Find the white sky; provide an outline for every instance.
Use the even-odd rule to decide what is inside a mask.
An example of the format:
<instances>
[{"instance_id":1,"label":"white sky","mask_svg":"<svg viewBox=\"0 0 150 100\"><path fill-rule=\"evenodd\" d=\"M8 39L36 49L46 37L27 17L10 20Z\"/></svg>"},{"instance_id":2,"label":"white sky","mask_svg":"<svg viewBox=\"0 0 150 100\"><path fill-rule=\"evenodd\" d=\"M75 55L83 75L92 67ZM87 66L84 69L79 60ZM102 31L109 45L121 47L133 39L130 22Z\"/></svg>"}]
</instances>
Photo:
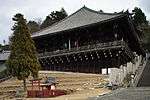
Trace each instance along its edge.
<instances>
[{"instance_id":1,"label":"white sky","mask_svg":"<svg viewBox=\"0 0 150 100\"><path fill-rule=\"evenodd\" d=\"M127 9L131 10L135 7L140 7L144 12L148 18L149 20L150 18L150 0L0 0L0 43L3 43L3 40L7 40L5 41L8 42L8 38L11 34L12 33L11 28L13 25L12 17L17 13L22 13L28 21L30 20L34 20L38 18L41 18L43 21L47 15L51 12L56 10L60 10L63 6L69 15L79 9L85 5L86 6L91 9L96 10L102 10L105 12L118 12L124 10L122 9L127 10Z\"/></svg>"}]
</instances>

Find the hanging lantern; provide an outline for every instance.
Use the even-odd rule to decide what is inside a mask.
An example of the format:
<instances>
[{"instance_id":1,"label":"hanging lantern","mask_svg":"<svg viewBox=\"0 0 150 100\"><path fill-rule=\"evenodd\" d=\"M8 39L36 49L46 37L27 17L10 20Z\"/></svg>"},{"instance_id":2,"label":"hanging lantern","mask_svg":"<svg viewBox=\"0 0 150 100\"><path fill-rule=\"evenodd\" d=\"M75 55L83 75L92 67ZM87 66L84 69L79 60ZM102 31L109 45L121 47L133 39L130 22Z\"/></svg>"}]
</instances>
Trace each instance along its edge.
<instances>
[{"instance_id":1,"label":"hanging lantern","mask_svg":"<svg viewBox=\"0 0 150 100\"><path fill-rule=\"evenodd\" d=\"M104 54L105 55L106 55L105 51Z\"/></svg>"},{"instance_id":2,"label":"hanging lantern","mask_svg":"<svg viewBox=\"0 0 150 100\"><path fill-rule=\"evenodd\" d=\"M92 57L92 61L94 59L93 55Z\"/></svg>"},{"instance_id":3,"label":"hanging lantern","mask_svg":"<svg viewBox=\"0 0 150 100\"><path fill-rule=\"evenodd\" d=\"M88 57L85 59L88 60Z\"/></svg>"},{"instance_id":4,"label":"hanging lantern","mask_svg":"<svg viewBox=\"0 0 150 100\"><path fill-rule=\"evenodd\" d=\"M87 57L87 55L84 56Z\"/></svg>"},{"instance_id":5,"label":"hanging lantern","mask_svg":"<svg viewBox=\"0 0 150 100\"><path fill-rule=\"evenodd\" d=\"M118 54L115 55L118 56Z\"/></svg>"},{"instance_id":6,"label":"hanging lantern","mask_svg":"<svg viewBox=\"0 0 150 100\"><path fill-rule=\"evenodd\" d=\"M109 52L110 56L112 54L110 50Z\"/></svg>"},{"instance_id":7,"label":"hanging lantern","mask_svg":"<svg viewBox=\"0 0 150 100\"><path fill-rule=\"evenodd\" d=\"M121 52L123 51L119 51L119 55Z\"/></svg>"},{"instance_id":8,"label":"hanging lantern","mask_svg":"<svg viewBox=\"0 0 150 100\"><path fill-rule=\"evenodd\" d=\"M97 53L98 60L100 57Z\"/></svg>"},{"instance_id":9,"label":"hanging lantern","mask_svg":"<svg viewBox=\"0 0 150 100\"><path fill-rule=\"evenodd\" d=\"M91 56L92 57L93 57L92 53Z\"/></svg>"},{"instance_id":10,"label":"hanging lantern","mask_svg":"<svg viewBox=\"0 0 150 100\"><path fill-rule=\"evenodd\" d=\"M116 32L114 35L117 40L117 38L118 36Z\"/></svg>"}]
</instances>

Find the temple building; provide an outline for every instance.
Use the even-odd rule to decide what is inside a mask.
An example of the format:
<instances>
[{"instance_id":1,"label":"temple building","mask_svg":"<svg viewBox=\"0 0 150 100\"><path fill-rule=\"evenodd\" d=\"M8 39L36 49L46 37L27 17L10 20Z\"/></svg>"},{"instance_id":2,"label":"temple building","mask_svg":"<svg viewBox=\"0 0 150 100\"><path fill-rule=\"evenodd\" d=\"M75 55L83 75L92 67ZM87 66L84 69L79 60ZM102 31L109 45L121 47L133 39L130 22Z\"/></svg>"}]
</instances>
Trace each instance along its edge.
<instances>
[{"instance_id":1,"label":"temple building","mask_svg":"<svg viewBox=\"0 0 150 100\"><path fill-rule=\"evenodd\" d=\"M126 65L129 62L134 62L136 55L143 57L145 56L145 52L141 46L141 38L139 37L140 31L133 25L130 14L128 12L112 13L105 13L92 10L84 6L80 9L74 13L62 20L50 26L35 33L33 33L32 37L35 42L38 54L38 58L44 70L65 71L77 72L90 73L101 73L102 68L118 68L122 65Z\"/></svg>"}]
</instances>

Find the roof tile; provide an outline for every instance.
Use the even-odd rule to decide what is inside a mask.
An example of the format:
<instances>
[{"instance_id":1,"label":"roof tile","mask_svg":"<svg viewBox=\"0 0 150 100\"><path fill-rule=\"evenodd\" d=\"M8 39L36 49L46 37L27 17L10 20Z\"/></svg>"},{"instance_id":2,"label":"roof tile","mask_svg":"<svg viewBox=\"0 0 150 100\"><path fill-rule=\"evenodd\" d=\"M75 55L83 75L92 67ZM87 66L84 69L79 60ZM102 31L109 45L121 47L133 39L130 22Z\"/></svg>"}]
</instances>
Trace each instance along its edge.
<instances>
[{"instance_id":1,"label":"roof tile","mask_svg":"<svg viewBox=\"0 0 150 100\"><path fill-rule=\"evenodd\" d=\"M112 19L116 17L118 17L124 14L118 13L103 13L96 11L90 9L84 6L85 7L83 7L71 15L60 21L59 22L52 25L44 29L33 34L32 37L36 37L38 36L50 34L59 32L72 29L77 28L79 27L88 25L100 22L107 20Z\"/></svg>"}]
</instances>

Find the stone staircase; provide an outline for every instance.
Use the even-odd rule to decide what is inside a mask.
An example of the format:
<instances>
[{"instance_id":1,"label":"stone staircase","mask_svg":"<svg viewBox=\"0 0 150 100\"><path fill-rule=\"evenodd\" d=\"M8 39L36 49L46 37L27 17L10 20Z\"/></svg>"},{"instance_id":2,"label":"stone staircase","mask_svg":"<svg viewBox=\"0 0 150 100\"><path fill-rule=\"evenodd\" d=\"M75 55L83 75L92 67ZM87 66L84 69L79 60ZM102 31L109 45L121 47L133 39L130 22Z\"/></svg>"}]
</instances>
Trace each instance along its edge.
<instances>
[{"instance_id":1,"label":"stone staircase","mask_svg":"<svg viewBox=\"0 0 150 100\"><path fill-rule=\"evenodd\" d=\"M146 87L150 86L150 60L148 60L146 65L142 73L138 82L137 87Z\"/></svg>"}]
</instances>

